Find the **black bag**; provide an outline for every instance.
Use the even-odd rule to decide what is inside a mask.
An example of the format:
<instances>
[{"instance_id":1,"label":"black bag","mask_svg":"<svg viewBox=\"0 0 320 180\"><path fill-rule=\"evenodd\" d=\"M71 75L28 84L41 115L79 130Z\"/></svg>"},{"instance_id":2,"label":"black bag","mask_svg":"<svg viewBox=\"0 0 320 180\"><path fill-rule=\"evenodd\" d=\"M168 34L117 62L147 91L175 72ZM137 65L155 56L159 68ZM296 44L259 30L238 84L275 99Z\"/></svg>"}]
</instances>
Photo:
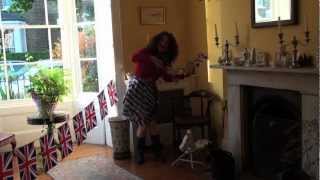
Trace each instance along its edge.
<instances>
[{"instance_id":1,"label":"black bag","mask_svg":"<svg viewBox=\"0 0 320 180\"><path fill-rule=\"evenodd\" d=\"M231 153L220 149L215 149L217 150L211 150L209 153L210 169L212 177L215 180L234 180L235 178L235 162L233 157Z\"/></svg>"}]
</instances>

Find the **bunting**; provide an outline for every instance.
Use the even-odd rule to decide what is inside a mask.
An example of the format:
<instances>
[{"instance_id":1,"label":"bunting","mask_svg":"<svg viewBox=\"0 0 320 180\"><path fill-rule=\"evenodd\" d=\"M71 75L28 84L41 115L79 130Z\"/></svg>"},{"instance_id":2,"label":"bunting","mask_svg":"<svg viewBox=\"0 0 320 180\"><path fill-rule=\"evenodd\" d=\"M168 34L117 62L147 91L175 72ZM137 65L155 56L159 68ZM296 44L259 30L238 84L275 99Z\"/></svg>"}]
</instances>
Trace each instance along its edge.
<instances>
[{"instance_id":1,"label":"bunting","mask_svg":"<svg viewBox=\"0 0 320 180\"><path fill-rule=\"evenodd\" d=\"M116 87L112 79L107 86L108 92L109 97L111 106L112 106L118 102L118 99Z\"/></svg>"},{"instance_id":2,"label":"bunting","mask_svg":"<svg viewBox=\"0 0 320 180\"><path fill-rule=\"evenodd\" d=\"M103 91L99 93L98 98L100 110L101 118L102 121L108 114L108 110L107 103L105 95L104 90Z\"/></svg>"},{"instance_id":3,"label":"bunting","mask_svg":"<svg viewBox=\"0 0 320 180\"><path fill-rule=\"evenodd\" d=\"M66 123L59 127L58 130L58 135L60 144L60 148L59 148L61 152L62 156L62 158L64 158L70 154L73 150L72 137L71 139L70 129L67 123Z\"/></svg>"},{"instance_id":4,"label":"bunting","mask_svg":"<svg viewBox=\"0 0 320 180\"><path fill-rule=\"evenodd\" d=\"M97 122L95 110L94 106L94 102L92 102L86 107L85 108L86 124L87 132L88 132L93 129L93 128L97 126Z\"/></svg>"},{"instance_id":5,"label":"bunting","mask_svg":"<svg viewBox=\"0 0 320 180\"><path fill-rule=\"evenodd\" d=\"M20 180L33 180L37 178L36 156L36 152L34 146L34 141L28 144L15 150L15 154L18 160ZM89 105L85 107L85 124L83 117L83 111L81 111L73 117L73 125L78 145L82 144L87 137L87 132L91 130L97 126L97 119L93 100ZM53 134L49 134L42 136L39 140L40 142L41 154L43 158L43 165L46 172L52 168L57 165L58 161L57 151L57 147L55 143ZM63 158L64 158L73 152L73 147L70 129L67 122L58 128L59 147L58 148L61 152ZM11 152L0 153L0 180L13 180L13 153ZM108 114L108 105L105 94L105 90L102 90L97 96L99 103L99 107L102 121ZM107 86L108 95L111 106L115 105L118 101L116 87L112 79Z\"/></svg>"},{"instance_id":6,"label":"bunting","mask_svg":"<svg viewBox=\"0 0 320 180\"><path fill-rule=\"evenodd\" d=\"M36 172L37 172L36 163L36 153L33 142L30 143L16 150L16 154L18 161L19 166L20 178L22 180L32 180L36 179L37 175Z\"/></svg>"},{"instance_id":7,"label":"bunting","mask_svg":"<svg viewBox=\"0 0 320 180\"><path fill-rule=\"evenodd\" d=\"M0 153L0 180L13 180L13 153L11 152L2 152L4 153Z\"/></svg>"},{"instance_id":8,"label":"bunting","mask_svg":"<svg viewBox=\"0 0 320 180\"><path fill-rule=\"evenodd\" d=\"M81 110L77 115L73 117L73 124L76 137L77 143L78 145L82 144L85 139L86 139L87 135L86 129L84 124L83 113Z\"/></svg>"},{"instance_id":9,"label":"bunting","mask_svg":"<svg viewBox=\"0 0 320 180\"><path fill-rule=\"evenodd\" d=\"M55 144L53 134L48 134L40 138L41 156L42 154L43 160L43 165L46 172L55 166L58 162L56 145Z\"/></svg>"}]
</instances>

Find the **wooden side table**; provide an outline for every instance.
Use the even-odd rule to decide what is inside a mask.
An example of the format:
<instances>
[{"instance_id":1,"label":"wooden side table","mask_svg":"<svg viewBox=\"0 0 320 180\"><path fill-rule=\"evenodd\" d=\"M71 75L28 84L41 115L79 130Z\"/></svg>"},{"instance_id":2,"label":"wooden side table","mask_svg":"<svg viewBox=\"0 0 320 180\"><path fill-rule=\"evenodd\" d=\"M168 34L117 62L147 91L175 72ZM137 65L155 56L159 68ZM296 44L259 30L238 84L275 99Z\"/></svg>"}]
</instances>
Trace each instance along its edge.
<instances>
[{"instance_id":1,"label":"wooden side table","mask_svg":"<svg viewBox=\"0 0 320 180\"><path fill-rule=\"evenodd\" d=\"M16 142L15 135L13 134L8 133L0 132L0 147L2 147L6 145L11 144L13 150L13 152L16 146Z\"/></svg>"},{"instance_id":2,"label":"wooden side table","mask_svg":"<svg viewBox=\"0 0 320 180\"><path fill-rule=\"evenodd\" d=\"M46 118L40 117L36 114L32 115L27 117L27 123L31 125L47 125L48 121L49 123L49 118ZM61 111L57 111L53 113L53 122L51 123L56 124L61 123L66 121L69 117L69 115L65 112Z\"/></svg>"}]
</instances>

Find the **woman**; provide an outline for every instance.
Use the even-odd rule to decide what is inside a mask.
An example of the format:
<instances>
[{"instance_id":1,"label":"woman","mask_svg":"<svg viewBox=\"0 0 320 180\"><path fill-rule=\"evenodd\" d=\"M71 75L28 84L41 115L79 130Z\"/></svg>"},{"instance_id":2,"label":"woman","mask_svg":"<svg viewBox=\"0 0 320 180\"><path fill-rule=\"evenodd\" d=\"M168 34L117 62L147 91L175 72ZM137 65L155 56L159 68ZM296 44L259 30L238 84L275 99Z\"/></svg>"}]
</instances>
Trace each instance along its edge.
<instances>
[{"instance_id":1,"label":"woman","mask_svg":"<svg viewBox=\"0 0 320 180\"><path fill-rule=\"evenodd\" d=\"M157 123L152 118L156 111L157 107L158 93L156 85L156 82L160 77L166 81L173 81L184 78L186 75L172 75L167 72L167 68L174 62L178 54L178 47L173 34L166 32L161 32L152 38L148 45L134 54L132 60L135 64L135 71L134 75L130 81L129 86L124 101L124 108L123 115L131 121L137 128L137 149L138 153L137 164L144 164L144 151L146 131L150 134L152 145L152 149L156 157L161 157L161 151L160 138Z\"/></svg>"}]
</instances>

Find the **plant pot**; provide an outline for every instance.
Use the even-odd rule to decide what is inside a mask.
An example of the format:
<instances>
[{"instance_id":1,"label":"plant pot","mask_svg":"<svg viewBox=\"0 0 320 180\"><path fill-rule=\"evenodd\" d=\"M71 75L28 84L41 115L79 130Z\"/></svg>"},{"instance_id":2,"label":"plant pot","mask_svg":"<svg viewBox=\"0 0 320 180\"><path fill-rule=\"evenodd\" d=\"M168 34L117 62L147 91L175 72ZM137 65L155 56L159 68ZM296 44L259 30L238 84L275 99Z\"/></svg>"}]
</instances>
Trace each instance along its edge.
<instances>
[{"instance_id":1,"label":"plant pot","mask_svg":"<svg viewBox=\"0 0 320 180\"><path fill-rule=\"evenodd\" d=\"M112 142L113 146L113 158L116 160L121 160L130 158L130 138L129 134L130 128L130 124L128 120L114 120L110 119L109 121L111 129Z\"/></svg>"},{"instance_id":2,"label":"plant pot","mask_svg":"<svg viewBox=\"0 0 320 180\"><path fill-rule=\"evenodd\" d=\"M33 99L36 105L39 115L39 117L46 118L50 118L50 114L53 113L54 110L56 106L57 102L58 101L55 101L49 102L42 99L41 96L37 95L33 93L32 95L32 99ZM52 99L54 99L53 97Z\"/></svg>"}]
</instances>

